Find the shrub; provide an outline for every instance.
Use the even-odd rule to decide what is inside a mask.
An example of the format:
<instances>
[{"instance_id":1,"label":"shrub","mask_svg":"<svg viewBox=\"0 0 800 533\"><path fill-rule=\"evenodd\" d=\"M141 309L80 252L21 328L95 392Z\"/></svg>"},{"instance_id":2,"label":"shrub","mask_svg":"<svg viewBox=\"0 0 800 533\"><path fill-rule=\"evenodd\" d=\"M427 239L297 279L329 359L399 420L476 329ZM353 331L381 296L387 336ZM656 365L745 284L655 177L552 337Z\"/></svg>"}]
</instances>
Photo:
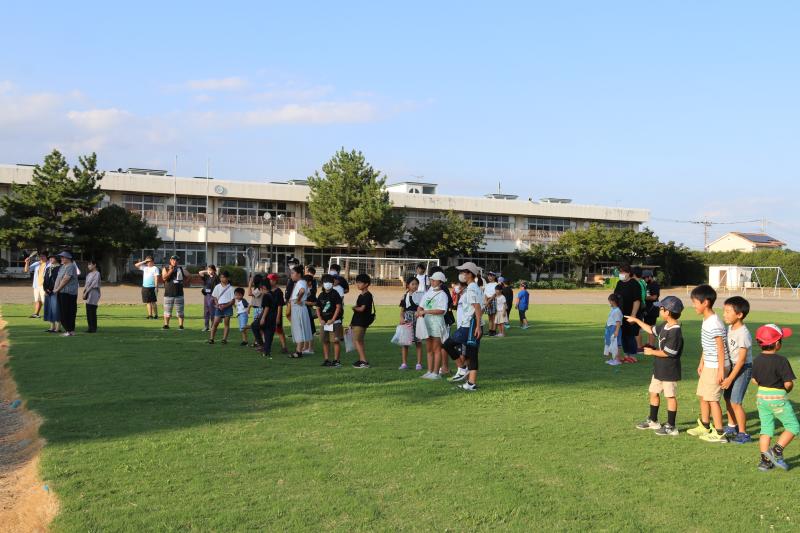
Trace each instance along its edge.
<instances>
[{"instance_id":1,"label":"shrub","mask_svg":"<svg viewBox=\"0 0 800 533\"><path fill-rule=\"evenodd\" d=\"M501 275L509 282L514 283L521 280L526 281L530 279L530 271L524 266L514 261L510 261L503 267Z\"/></svg>"},{"instance_id":2,"label":"shrub","mask_svg":"<svg viewBox=\"0 0 800 533\"><path fill-rule=\"evenodd\" d=\"M243 267L232 265L225 265L221 266L218 266L218 272L228 271L230 275L230 283L235 286L245 287L248 282L246 271Z\"/></svg>"}]
</instances>

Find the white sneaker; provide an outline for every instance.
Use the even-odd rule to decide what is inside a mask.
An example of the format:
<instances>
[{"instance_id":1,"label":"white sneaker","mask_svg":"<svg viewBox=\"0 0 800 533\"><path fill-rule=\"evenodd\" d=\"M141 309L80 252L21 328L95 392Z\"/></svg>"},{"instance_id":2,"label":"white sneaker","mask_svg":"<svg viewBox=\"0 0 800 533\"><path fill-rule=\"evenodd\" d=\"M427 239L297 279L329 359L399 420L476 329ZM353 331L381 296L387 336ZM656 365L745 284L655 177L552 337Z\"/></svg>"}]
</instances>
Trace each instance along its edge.
<instances>
[{"instance_id":1,"label":"white sneaker","mask_svg":"<svg viewBox=\"0 0 800 533\"><path fill-rule=\"evenodd\" d=\"M429 379L429 378L431 375L431 373L429 372L424 372L426 373L419 377L422 379Z\"/></svg>"},{"instance_id":2,"label":"white sneaker","mask_svg":"<svg viewBox=\"0 0 800 533\"><path fill-rule=\"evenodd\" d=\"M611 365L612 366L618 366L622 364L621 362L615 359L611 359L613 360L609 360L607 364Z\"/></svg>"},{"instance_id":3,"label":"white sneaker","mask_svg":"<svg viewBox=\"0 0 800 533\"><path fill-rule=\"evenodd\" d=\"M441 380L442 378L439 374L433 373L426 373L428 374L422 376L422 379L433 380Z\"/></svg>"},{"instance_id":4,"label":"white sneaker","mask_svg":"<svg viewBox=\"0 0 800 533\"><path fill-rule=\"evenodd\" d=\"M460 387L464 390L467 391L476 391L478 388L477 384L474 384L467 382Z\"/></svg>"},{"instance_id":5,"label":"white sneaker","mask_svg":"<svg viewBox=\"0 0 800 533\"><path fill-rule=\"evenodd\" d=\"M456 373L450 379L449 377L449 381L454 382L459 382L464 380L468 374L468 370L460 367L458 367Z\"/></svg>"}]
</instances>

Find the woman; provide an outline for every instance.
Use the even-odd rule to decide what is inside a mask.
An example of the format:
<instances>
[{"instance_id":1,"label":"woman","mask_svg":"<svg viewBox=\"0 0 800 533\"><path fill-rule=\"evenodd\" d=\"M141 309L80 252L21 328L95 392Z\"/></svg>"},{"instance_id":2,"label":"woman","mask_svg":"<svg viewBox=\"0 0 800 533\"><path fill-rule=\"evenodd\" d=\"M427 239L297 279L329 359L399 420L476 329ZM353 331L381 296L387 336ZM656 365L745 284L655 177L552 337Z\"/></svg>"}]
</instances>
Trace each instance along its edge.
<instances>
[{"instance_id":1,"label":"woman","mask_svg":"<svg viewBox=\"0 0 800 533\"><path fill-rule=\"evenodd\" d=\"M426 340L426 344L428 367L428 372L422 376L423 379L434 380L441 380L442 376L439 371L442 365L442 344L449 336L449 331L444 320L444 315L448 310L448 300L445 288L446 276L441 272L436 272L429 277L431 287L424 295L415 316L424 320L428 336Z\"/></svg>"},{"instance_id":2,"label":"woman","mask_svg":"<svg viewBox=\"0 0 800 533\"><path fill-rule=\"evenodd\" d=\"M487 281L484 286L484 311L487 316L488 314L489 328L489 336L495 336L495 313L496 315L495 289L498 284L497 278L497 274L493 272L487 272Z\"/></svg>"},{"instance_id":3,"label":"woman","mask_svg":"<svg viewBox=\"0 0 800 533\"><path fill-rule=\"evenodd\" d=\"M613 292L619 295L622 300L621 310L624 316L629 316L638 317L641 307L642 301L641 296L642 290L638 280L634 279L632 275L632 268L628 265L624 265L620 267L619 279ZM623 350L626 355L622 362L631 363L637 361L636 356L638 352L637 339L639 332L639 326L623 320L621 328L621 341Z\"/></svg>"},{"instance_id":4,"label":"woman","mask_svg":"<svg viewBox=\"0 0 800 533\"><path fill-rule=\"evenodd\" d=\"M62 336L67 337L75 336L75 321L77 310L77 298L79 286L77 267L73 260L73 256L68 252L64 251L58 254L61 264L55 284L54 291L58 296L58 307L60 315L61 323L64 328L65 332Z\"/></svg>"},{"instance_id":5,"label":"woman","mask_svg":"<svg viewBox=\"0 0 800 533\"><path fill-rule=\"evenodd\" d=\"M60 328L59 320L58 299L57 294L53 292L60 267L57 256L54 254L49 256L49 262L45 268L44 283L45 298L44 307L44 320L50 323L50 328L45 332L52 333L58 333Z\"/></svg>"},{"instance_id":6,"label":"woman","mask_svg":"<svg viewBox=\"0 0 800 533\"><path fill-rule=\"evenodd\" d=\"M83 300L85 301L87 322L88 326L87 333L95 333L97 330L97 309L100 298L100 273L98 269L96 261L92 260L88 263L88 273L85 280L83 295Z\"/></svg>"},{"instance_id":7,"label":"woman","mask_svg":"<svg viewBox=\"0 0 800 533\"><path fill-rule=\"evenodd\" d=\"M309 317L305 302L307 301L309 288L307 283L303 278L304 272L303 267L299 265L295 265L292 269L291 274L291 279L293 283L292 291L290 299L290 309L288 317L291 321L292 338L296 344L295 352L289 357L293 358L301 358L304 352L310 351L313 336Z\"/></svg>"}]
</instances>

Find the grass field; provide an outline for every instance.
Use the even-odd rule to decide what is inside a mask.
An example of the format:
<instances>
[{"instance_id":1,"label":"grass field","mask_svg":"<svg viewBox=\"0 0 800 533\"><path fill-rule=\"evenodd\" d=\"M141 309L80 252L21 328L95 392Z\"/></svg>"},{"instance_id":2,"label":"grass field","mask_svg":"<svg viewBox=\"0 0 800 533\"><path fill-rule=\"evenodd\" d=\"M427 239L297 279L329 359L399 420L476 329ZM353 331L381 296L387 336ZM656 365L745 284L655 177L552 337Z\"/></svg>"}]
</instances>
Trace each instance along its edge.
<instances>
[{"instance_id":1,"label":"grass field","mask_svg":"<svg viewBox=\"0 0 800 533\"><path fill-rule=\"evenodd\" d=\"M736 531L797 530L800 519L797 503L800 471L759 473L757 445L711 445L686 436L659 437L632 427L646 415L650 363L614 368L602 364L602 329L608 310L602 306L543 306L534 308L532 330L513 329L506 339L487 339L481 348L481 392L467 394L444 382L432 383L418 379L419 372L398 372L399 350L389 343L397 310L380 307L377 324L367 336L370 370L320 368L320 358L265 360L237 344L206 346L200 320L187 320L188 331L164 331L142 318L141 307L100 307L100 334L63 338L44 334L42 322L28 319L29 306L4 305L3 312L10 325L12 368L22 395L45 418L42 475L61 500L61 513L53 525L55 531L247 530L438 531L509 530L651 530ZM700 321L692 315L683 320L687 345L678 419L682 431L693 425L698 410L694 394ZM800 315L753 312L750 325L775 320L790 326L800 326ZM753 387L746 398L750 433L758 431ZM787 342L786 354L800 371L800 339ZM800 442L785 457L799 467ZM188 308L188 316L199 316L199 308Z\"/></svg>"}]
</instances>

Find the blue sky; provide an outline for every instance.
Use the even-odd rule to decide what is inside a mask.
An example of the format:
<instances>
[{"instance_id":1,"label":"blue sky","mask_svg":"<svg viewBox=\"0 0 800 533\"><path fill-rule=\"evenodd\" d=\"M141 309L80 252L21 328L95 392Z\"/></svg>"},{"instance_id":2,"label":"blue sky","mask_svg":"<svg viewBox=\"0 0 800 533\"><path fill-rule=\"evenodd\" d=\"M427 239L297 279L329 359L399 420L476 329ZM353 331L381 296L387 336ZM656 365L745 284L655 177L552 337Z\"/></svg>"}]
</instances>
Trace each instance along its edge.
<instances>
[{"instance_id":1,"label":"blue sky","mask_svg":"<svg viewBox=\"0 0 800 533\"><path fill-rule=\"evenodd\" d=\"M72 157L97 150L103 168L139 166L171 169L177 153L180 175L203 175L208 157L215 177L230 179L288 179L308 176L342 146L359 149L393 181L417 177L440 184L441 192L480 195L501 188L524 198L569 197L577 202L651 208L653 229L662 237L702 248L702 227L666 221L707 218L724 222L767 218L769 232L800 249L800 223L795 216L800 188L800 50L796 30L800 25L800 5L793 2L570 2L368 2L138 3L128 6L91 2L4 6L4 46L0 47L0 163L35 162L56 146ZM758 222L712 228L712 238L730 230L758 230Z\"/></svg>"}]
</instances>

